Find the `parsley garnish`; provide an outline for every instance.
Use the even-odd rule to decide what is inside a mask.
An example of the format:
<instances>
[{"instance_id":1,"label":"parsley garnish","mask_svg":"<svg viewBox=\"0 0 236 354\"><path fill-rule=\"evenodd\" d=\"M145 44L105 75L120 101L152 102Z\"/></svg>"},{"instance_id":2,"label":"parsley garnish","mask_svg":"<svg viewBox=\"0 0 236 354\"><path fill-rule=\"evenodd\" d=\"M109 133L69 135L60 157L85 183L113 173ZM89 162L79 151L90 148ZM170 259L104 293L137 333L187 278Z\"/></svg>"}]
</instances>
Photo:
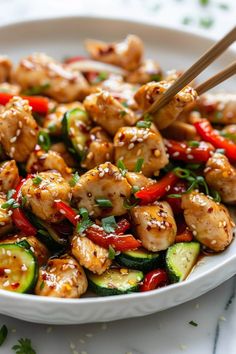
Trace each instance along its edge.
<instances>
[{"instance_id":1,"label":"parsley garnish","mask_svg":"<svg viewBox=\"0 0 236 354\"><path fill-rule=\"evenodd\" d=\"M114 249L110 244L109 247L109 251L108 249L109 254L108 252L108 258L112 260L115 258L116 253Z\"/></svg>"},{"instance_id":2,"label":"parsley garnish","mask_svg":"<svg viewBox=\"0 0 236 354\"><path fill-rule=\"evenodd\" d=\"M138 159L135 165L134 172L139 172L143 169L142 168L144 162L144 159L142 158L138 158Z\"/></svg>"},{"instance_id":3,"label":"parsley garnish","mask_svg":"<svg viewBox=\"0 0 236 354\"><path fill-rule=\"evenodd\" d=\"M73 174L73 175L70 181L69 182L70 186L73 187L76 185L79 180L80 177L77 171Z\"/></svg>"},{"instance_id":4,"label":"parsley garnish","mask_svg":"<svg viewBox=\"0 0 236 354\"><path fill-rule=\"evenodd\" d=\"M81 221L77 224L77 228L76 229L79 234L83 234L85 230L93 224L92 220L89 218L89 214L87 209L85 208L80 208L79 211L79 213L81 217Z\"/></svg>"},{"instance_id":5,"label":"parsley garnish","mask_svg":"<svg viewBox=\"0 0 236 354\"><path fill-rule=\"evenodd\" d=\"M42 182L42 178L39 176L37 176L33 178L32 181L34 185L38 185Z\"/></svg>"},{"instance_id":6,"label":"parsley garnish","mask_svg":"<svg viewBox=\"0 0 236 354\"><path fill-rule=\"evenodd\" d=\"M113 233L117 227L117 224L115 219L114 216L110 216L105 218L104 218L100 221L102 221L102 226L106 233Z\"/></svg>"},{"instance_id":7,"label":"parsley garnish","mask_svg":"<svg viewBox=\"0 0 236 354\"><path fill-rule=\"evenodd\" d=\"M0 346L3 344L6 339L8 334L8 330L6 326L4 325L3 325L0 330Z\"/></svg>"},{"instance_id":8,"label":"parsley garnish","mask_svg":"<svg viewBox=\"0 0 236 354\"><path fill-rule=\"evenodd\" d=\"M199 326L197 325L199 324L191 320L189 323L191 325L195 327Z\"/></svg>"},{"instance_id":9,"label":"parsley garnish","mask_svg":"<svg viewBox=\"0 0 236 354\"><path fill-rule=\"evenodd\" d=\"M26 338L22 338L18 340L18 342L19 344L14 345L12 348L12 350L14 350L16 354L36 354L36 351L32 348L31 341L30 339Z\"/></svg>"},{"instance_id":10,"label":"parsley garnish","mask_svg":"<svg viewBox=\"0 0 236 354\"><path fill-rule=\"evenodd\" d=\"M38 143L43 150L47 152L48 152L48 149L49 151L51 145L51 141L48 133L42 130L41 130L38 135Z\"/></svg>"}]
</instances>

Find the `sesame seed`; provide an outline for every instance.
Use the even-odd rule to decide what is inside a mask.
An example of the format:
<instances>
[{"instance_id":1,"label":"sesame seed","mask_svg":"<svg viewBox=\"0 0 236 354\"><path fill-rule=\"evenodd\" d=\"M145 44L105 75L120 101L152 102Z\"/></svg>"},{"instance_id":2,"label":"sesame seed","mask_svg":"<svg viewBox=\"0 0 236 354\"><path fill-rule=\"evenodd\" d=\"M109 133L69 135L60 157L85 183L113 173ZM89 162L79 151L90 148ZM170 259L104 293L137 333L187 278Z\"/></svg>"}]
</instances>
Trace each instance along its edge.
<instances>
[{"instance_id":1,"label":"sesame seed","mask_svg":"<svg viewBox=\"0 0 236 354\"><path fill-rule=\"evenodd\" d=\"M23 264L21 268L22 271L27 271L28 268L27 268L25 264Z\"/></svg>"},{"instance_id":2,"label":"sesame seed","mask_svg":"<svg viewBox=\"0 0 236 354\"><path fill-rule=\"evenodd\" d=\"M9 274L11 273L11 269L4 269L4 273Z\"/></svg>"},{"instance_id":3,"label":"sesame seed","mask_svg":"<svg viewBox=\"0 0 236 354\"><path fill-rule=\"evenodd\" d=\"M7 214L9 216L11 216L13 213L12 209L11 211L10 209Z\"/></svg>"},{"instance_id":4,"label":"sesame seed","mask_svg":"<svg viewBox=\"0 0 236 354\"><path fill-rule=\"evenodd\" d=\"M15 135L14 138L13 136L10 140L10 143L12 143L16 142L17 138Z\"/></svg>"},{"instance_id":5,"label":"sesame seed","mask_svg":"<svg viewBox=\"0 0 236 354\"><path fill-rule=\"evenodd\" d=\"M160 150L156 149L154 152L155 157L159 157L161 154Z\"/></svg>"},{"instance_id":6,"label":"sesame seed","mask_svg":"<svg viewBox=\"0 0 236 354\"><path fill-rule=\"evenodd\" d=\"M6 251L3 247L2 249L2 254L4 254L5 256Z\"/></svg>"},{"instance_id":7,"label":"sesame seed","mask_svg":"<svg viewBox=\"0 0 236 354\"><path fill-rule=\"evenodd\" d=\"M218 226L221 227L222 227L223 224L222 221L219 221Z\"/></svg>"},{"instance_id":8,"label":"sesame seed","mask_svg":"<svg viewBox=\"0 0 236 354\"><path fill-rule=\"evenodd\" d=\"M7 250L6 253L8 256L11 256L12 254L10 250Z\"/></svg>"},{"instance_id":9,"label":"sesame seed","mask_svg":"<svg viewBox=\"0 0 236 354\"><path fill-rule=\"evenodd\" d=\"M6 287L10 285L9 280L8 280L3 283L3 287Z\"/></svg>"},{"instance_id":10,"label":"sesame seed","mask_svg":"<svg viewBox=\"0 0 236 354\"><path fill-rule=\"evenodd\" d=\"M194 156L189 154L187 155L187 159L194 159Z\"/></svg>"},{"instance_id":11,"label":"sesame seed","mask_svg":"<svg viewBox=\"0 0 236 354\"><path fill-rule=\"evenodd\" d=\"M129 150L133 149L135 145L133 144L135 143L130 143L128 146L128 150Z\"/></svg>"},{"instance_id":12,"label":"sesame seed","mask_svg":"<svg viewBox=\"0 0 236 354\"><path fill-rule=\"evenodd\" d=\"M16 132L16 137L18 137L20 135L21 131L19 128Z\"/></svg>"},{"instance_id":13,"label":"sesame seed","mask_svg":"<svg viewBox=\"0 0 236 354\"><path fill-rule=\"evenodd\" d=\"M59 212L64 215L67 213L62 209L60 209Z\"/></svg>"},{"instance_id":14,"label":"sesame seed","mask_svg":"<svg viewBox=\"0 0 236 354\"><path fill-rule=\"evenodd\" d=\"M216 244L217 241L216 240L212 240L211 243L212 245Z\"/></svg>"},{"instance_id":15,"label":"sesame seed","mask_svg":"<svg viewBox=\"0 0 236 354\"><path fill-rule=\"evenodd\" d=\"M21 127L23 126L22 121L18 121L18 124L19 128L23 128Z\"/></svg>"},{"instance_id":16,"label":"sesame seed","mask_svg":"<svg viewBox=\"0 0 236 354\"><path fill-rule=\"evenodd\" d=\"M177 151L173 153L172 156L175 157L179 156L181 154Z\"/></svg>"},{"instance_id":17,"label":"sesame seed","mask_svg":"<svg viewBox=\"0 0 236 354\"><path fill-rule=\"evenodd\" d=\"M197 231L195 230L192 232L194 236L197 236Z\"/></svg>"}]
</instances>

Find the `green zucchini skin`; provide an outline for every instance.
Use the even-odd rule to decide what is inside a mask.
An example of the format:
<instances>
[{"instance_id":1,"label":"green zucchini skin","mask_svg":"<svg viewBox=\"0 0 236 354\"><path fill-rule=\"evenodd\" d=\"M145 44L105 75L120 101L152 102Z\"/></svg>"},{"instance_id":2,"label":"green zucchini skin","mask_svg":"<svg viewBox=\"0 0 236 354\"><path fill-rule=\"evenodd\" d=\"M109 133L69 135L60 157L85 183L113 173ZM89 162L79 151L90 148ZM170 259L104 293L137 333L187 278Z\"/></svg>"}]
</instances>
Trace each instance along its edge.
<instances>
[{"instance_id":1,"label":"green zucchini skin","mask_svg":"<svg viewBox=\"0 0 236 354\"><path fill-rule=\"evenodd\" d=\"M181 243L177 243L172 246L168 248L166 255L166 266L170 281L173 283L180 282L186 279L196 263L200 252L200 244L197 242L183 242Z\"/></svg>"},{"instance_id":2,"label":"green zucchini skin","mask_svg":"<svg viewBox=\"0 0 236 354\"><path fill-rule=\"evenodd\" d=\"M88 115L86 111L80 108L76 108L66 112L63 117L62 122L62 132L65 144L66 144L70 152L81 161L83 160L86 154L86 145L89 138L89 131L90 121Z\"/></svg>"},{"instance_id":3,"label":"green zucchini skin","mask_svg":"<svg viewBox=\"0 0 236 354\"><path fill-rule=\"evenodd\" d=\"M163 263L163 255L160 253L153 253L143 249L142 250L138 249L139 250L129 251L123 252L116 256L116 260L119 265L132 269L140 270L144 272L147 272L156 268L160 267Z\"/></svg>"},{"instance_id":4,"label":"green zucchini skin","mask_svg":"<svg viewBox=\"0 0 236 354\"><path fill-rule=\"evenodd\" d=\"M1 266L0 287L1 289L21 293L27 293L31 292L34 288L38 278L38 263L36 258L32 252L21 244L0 244L0 262ZM9 273L5 273L7 268ZM4 276L1 275L4 273Z\"/></svg>"},{"instance_id":5,"label":"green zucchini skin","mask_svg":"<svg viewBox=\"0 0 236 354\"><path fill-rule=\"evenodd\" d=\"M121 269L113 268L114 269L109 269L100 275L94 274L90 272L87 273L89 288L98 295L103 296L119 295L126 294L138 291L140 283L143 280L144 276L143 272L136 270L127 269L127 274L122 274Z\"/></svg>"}]
</instances>

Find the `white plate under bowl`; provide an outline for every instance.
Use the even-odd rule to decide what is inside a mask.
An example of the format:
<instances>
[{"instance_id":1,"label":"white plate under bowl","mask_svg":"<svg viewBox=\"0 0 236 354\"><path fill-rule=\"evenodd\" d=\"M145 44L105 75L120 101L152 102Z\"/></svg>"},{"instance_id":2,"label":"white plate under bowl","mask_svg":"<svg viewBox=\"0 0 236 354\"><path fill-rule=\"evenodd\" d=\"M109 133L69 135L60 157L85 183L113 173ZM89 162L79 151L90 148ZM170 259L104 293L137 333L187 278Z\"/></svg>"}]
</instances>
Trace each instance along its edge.
<instances>
[{"instance_id":1,"label":"white plate under bowl","mask_svg":"<svg viewBox=\"0 0 236 354\"><path fill-rule=\"evenodd\" d=\"M36 51L43 51L59 59L68 56L83 53L83 41L87 38L94 38L108 40L118 40L130 33L138 34L145 43L146 55L158 60L164 69L185 69L205 50L214 43L211 39L194 34L168 28L128 21L85 17L69 17L63 18L40 20L19 23L0 27L0 48L1 54L7 54L16 61L20 58ZM0 292L0 313L24 320L41 323L60 324L74 324L107 321L146 315L175 306L201 295L220 284L236 273L236 244L235 240L226 251L218 255L204 258L197 266L186 281L146 293L136 293L128 295L105 297L95 297L76 299L60 299L13 293L2 290ZM212 67L207 70L208 75L221 68L235 59L235 53L231 50L224 54ZM231 78L225 87L232 91L235 87L235 82Z\"/></svg>"}]
</instances>

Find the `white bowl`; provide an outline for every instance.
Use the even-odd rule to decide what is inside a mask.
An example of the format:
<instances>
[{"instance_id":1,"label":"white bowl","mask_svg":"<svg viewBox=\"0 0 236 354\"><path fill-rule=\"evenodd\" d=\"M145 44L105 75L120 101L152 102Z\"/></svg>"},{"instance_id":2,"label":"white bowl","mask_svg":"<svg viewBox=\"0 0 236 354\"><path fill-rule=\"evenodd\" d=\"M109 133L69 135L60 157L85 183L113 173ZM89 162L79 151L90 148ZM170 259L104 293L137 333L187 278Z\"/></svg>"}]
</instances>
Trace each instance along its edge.
<instances>
[{"instance_id":1,"label":"white bowl","mask_svg":"<svg viewBox=\"0 0 236 354\"><path fill-rule=\"evenodd\" d=\"M134 33L140 36L144 41L146 49L146 55L157 59L164 69L185 69L205 50L214 43L211 39L195 34L163 27L128 21L86 17L69 17L63 18L41 20L18 23L0 27L0 42L1 54L7 54L16 60L35 51L43 51L59 59L69 55L82 54L83 42L85 38L94 38L108 40L115 40L120 39L130 33ZM106 297L90 297L78 299L62 299L36 296L32 295L18 294L0 290L0 313L24 320L41 323L60 324L74 324L107 321L146 315L172 307L197 297L212 289L235 274L236 260L236 244L235 240L226 251L216 256L206 257L199 263L186 281L146 293L137 293L126 295ZM207 70L208 75L221 68L235 59L235 53L231 50L224 54L220 60ZM231 78L227 83L226 87L231 91L236 87Z\"/></svg>"}]
</instances>

